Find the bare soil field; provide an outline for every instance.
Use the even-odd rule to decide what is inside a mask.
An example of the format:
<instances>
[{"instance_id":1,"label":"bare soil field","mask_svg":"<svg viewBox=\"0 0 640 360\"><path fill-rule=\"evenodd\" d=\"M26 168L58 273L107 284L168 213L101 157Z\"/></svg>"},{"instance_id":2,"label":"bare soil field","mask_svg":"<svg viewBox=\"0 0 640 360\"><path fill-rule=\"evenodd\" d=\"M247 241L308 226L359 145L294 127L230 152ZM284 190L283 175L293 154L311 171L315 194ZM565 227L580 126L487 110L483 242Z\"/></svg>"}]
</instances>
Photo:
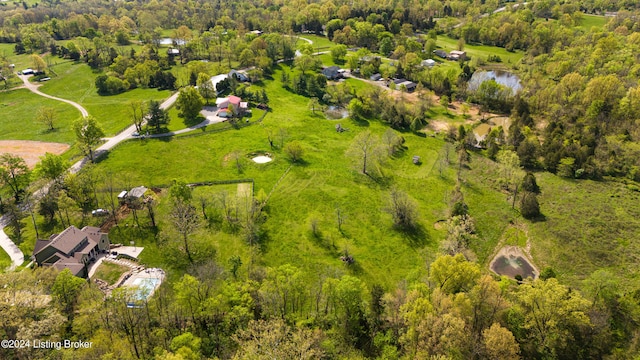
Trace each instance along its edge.
<instances>
[{"instance_id":1,"label":"bare soil field","mask_svg":"<svg viewBox=\"0 0 640 360\"><path fill-rule=\"evenodd\" d=\"M46 152L47 152L59 155L66 151L70 147L68 144L22 140L0 140L0 153L10 153L22 157L30 168L33 168L39 161L41 156L44 156Z\"/></svg>"}]
</instances>

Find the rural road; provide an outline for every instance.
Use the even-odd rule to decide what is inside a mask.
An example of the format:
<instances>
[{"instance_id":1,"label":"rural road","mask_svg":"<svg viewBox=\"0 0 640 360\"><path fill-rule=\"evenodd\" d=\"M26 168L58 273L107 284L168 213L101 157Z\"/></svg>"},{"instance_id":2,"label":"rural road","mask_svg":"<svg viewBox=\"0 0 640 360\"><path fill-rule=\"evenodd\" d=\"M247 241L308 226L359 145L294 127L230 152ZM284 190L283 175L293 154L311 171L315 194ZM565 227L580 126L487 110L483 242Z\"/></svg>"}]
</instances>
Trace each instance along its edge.
<instances>
[{"instance_id":1,"label":"rural road","mask_svg":"<svg viewBox=\"0 0 640 360\"><path fill-rule=\"evenodd\" d=\"M32 92L38 95L55 100L59 101L64 102L73 106L80 111L83 117L85 117L89 115L87 110L79 104L70 100L63 99L46 94L38 90L38 87L42 84L37 84L31 83L28 79L33 75L17 75L23 82L25 87Z\"/></svg>"},{"instance_id":2,"label":"rural road","mask_svg":"<svg viewBox=\"0 0 640 360\"><path fill-rule=\"evenodd\" d=\"M24 255L20 249L11 240L4 231L4 227L8 224L8 219L5 215L0 218L0 247L10 256L12 263L8 270L11 271L24 263ZM136 131L135 125L131 125L121 132L112 138L108 138L106 142L95 150L95 156L110 150L119 143L134 136L131 135ZM89 115L86 109L79 104L72 101L56 97L43 93L37 89L38 84L33 84L28 81L29 75L19 75L26 88L38 95L55 100L67 103L78 109L84 117ZM77 173L85 164L89 162L89 159L85 157L71 166L69 170L72 173ZM171 96L161 104L161 109L168 109L177 99L178 93ZM205 121L206 124L199 124L190 128L181 130L180 132L188 132L207 125L208 121ZM35 193L40 193L50 185L46 184L43 188ZM175 134L161 134L165 136L170 136Z\"/></svg>"}]
</instances>

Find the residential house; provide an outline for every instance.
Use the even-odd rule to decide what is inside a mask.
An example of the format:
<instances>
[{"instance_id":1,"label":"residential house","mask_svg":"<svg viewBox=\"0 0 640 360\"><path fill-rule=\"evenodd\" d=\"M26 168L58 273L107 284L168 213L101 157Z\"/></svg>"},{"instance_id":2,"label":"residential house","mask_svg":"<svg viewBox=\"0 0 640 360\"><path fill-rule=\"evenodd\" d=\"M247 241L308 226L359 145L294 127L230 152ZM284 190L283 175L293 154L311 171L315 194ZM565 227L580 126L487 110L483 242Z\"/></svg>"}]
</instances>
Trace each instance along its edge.
<instances>
[{"instance_id":1,"label":"residential house","mask_svg":"<svg viewBox=\"0 0 640 360\"><path fill-rule=\"evenodd\" d=\"M33 260L40 266L52 266L59 270L68 269L76 276L86 278L88 275L87 265L91 262L95 261L99 253L107 252L110 247L110 242L107 234L101 232L99 228L86 226L80 230L74 226L70 226L61 233L52 235L49 240L37 240L33 253Z\"/></svg>"},{"instance_id":2,"label":"residential house","mask_svg":"<svg viewBox=\"0 0 640 360\"><path fill-rule=\"evenodd\" d=\"M404 87L405 88L407 92L412 92L416 89L417 85L417 84L411 81L405 80L407 79L401 78L403 79L393 79L392 81L395 85L395 90L400 90ZM389 82L388 87L390 84Z\"/></svg>"},{"instance_id":3,"label":"residential house","mask_svg":"<svg viewBox=\"0 0 640 360\"><path fill-rule=\"evenodd\" d=\"M411 81L405 81L401 83L396 85L396 89L401 90L406 89L407 92L412 92L416 89L417 85L417 84Z\"/></svg>"},{"instance_id":4,"label":"residential house","mask_svg":"<svg viewBox=\"0 0 640 360\"><path fill-rule=\"evenodd\" d=\"M374 81L378 81L382 79L382 78L381 74L377 73L370 76L370 80Z\"/></svg>"},{"instance_id":5,"label":"residential house","mask_svg":"<svg viewBox=\"0 0 640 360\"><path fill-rule=\"evenodd\" d=\"M167 50L167 54L170 56L176 56L180 55L180 50L175 48L170 48Z\"/></svg>"},{"instance_id":6,"label":"residential house","mask_svg":"<svg viewBox=\"0 0 640 360\"><path fill-rule=\"evenodd\" d=\"M421 62L421 64L423 67L427 67L431 68L436 65L436 61L435 61L432 59L426 59Z\"/></svg>"},{"instance_id":7,"label":"residential house","mask_svg":"<svg viewBox=\"0 0 640 360\"><path fill-rule=\"evenodd\" d=\"M448 56L447 52L446 52L443 50L434 50L433 53L434 54L442 58L445 58L445 60Z\"/></svg>"},{"instance_id":8,"label":"residential house","mask_svg":"<svg viewBox=\"0 0 640 360\"><path fill-rule=\"evenodd\" d=\"M335 80L340 79L344 76L343 75L338 66L331 66L322 70L322 74L329 80Z\"/></svg>"},{"instance_id":9,"label":"residential house","mask_svg":"<svg viewBox=\"0 0 640 360\"><path fill-rule=\"evenodd\" d=\"M467 58L466 53L467 52L463 51L454 50L450 52L448 58L451 60L456 60L454 61L461 60L466 60Z\"/></svg>"},{"instance_id":10,"label":"residential house","mask_svg":"<svg viewBox=\"0 0 640 360\"><path fill-rule=\"evenodd\" d=\"M224 117L228 117L233 114L234 115L241 115L247 110L248 106L248 102L242 102L242 98L232 95L225 98L220 98L216 99L216 105L219 110L218 115ZM223 116L222 113L226 114L228 116Z\"/></svg>"}]
</instances>

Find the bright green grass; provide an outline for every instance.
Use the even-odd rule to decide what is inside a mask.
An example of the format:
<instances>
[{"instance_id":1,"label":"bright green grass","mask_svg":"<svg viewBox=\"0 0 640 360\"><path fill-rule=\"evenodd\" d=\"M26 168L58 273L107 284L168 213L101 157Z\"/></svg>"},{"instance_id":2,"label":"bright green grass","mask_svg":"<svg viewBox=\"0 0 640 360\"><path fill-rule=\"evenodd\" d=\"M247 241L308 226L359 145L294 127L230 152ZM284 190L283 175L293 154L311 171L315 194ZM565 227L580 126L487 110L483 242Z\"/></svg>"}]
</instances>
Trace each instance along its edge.
<instances>
[{"instance_id":1,"label":"bright green grass","mask_svg":"<svg viewBox=\"0 0 640 360\"><path fill-rule=\"evenodd\" d=\"M502 64L508 67L512 66L513 64L517 64L524 55L523 51L509 52L505 48L483 45L479 45L465 44L464 49L471 58L477 56L486 60L489 55L498 55L502 60ZM437 45L442 49L448 52L457 49L457 39L450 38L446 36L438 36L437 41Z\"/></svg>"},{"instance_id":2,"label":"bright green grass","mask_svg":"<svg viewBox=\"0 0 640 360\"><path fill-rule=\"evenodd\" d=\"M3 272L4 270L5 269L11 265L11 259L9 255L3 250L5 249L0 248L0 272Z\"/></svg>"},{"instance_id":3,"label":"bright green grass","mask_svg":"<svg viewBox=\"0 0 640 360\"><path fill-rule=\"evenodd\" d=\"M125 266L105 261L103 261L99 266L95 273L93 277L99 279L106 281L108 284L113 285L119 279L121 275L130 270Z\"/></svg>"},{"instance_id":4,"label":"bright green grass","mask_svg":"<svg viewBox=\"0 0 640 360\"><path fill-rule=\"evenodd\" d=\"M518 246L522 248L526 248L527 237L524 231L515 227L509 227L504 231L503 237L505 241L504 245Z\"/></svg>"},{"instance_id":5,"label":"bright green grass","mask_svg":"<svg viewBox=\"0 0 640 360\"><path fill-rule=\"evenodd\" d=\"M66 62L58 65L54 68L57 75L39 89L48 94L75 101L84 106L90 114L96 118L102 125L107 135L112 135L130 125L127 103L131 100L140 100L144 101L153 100L161 101L170 95L170 91L159 91L155 89L134 89L121 94L110 96L101 96L97 94L95 87L95 78L98 74L92 71L88 65Z\"/></svg>"},{"instance_id":6,"label":"bright green grass","mask_svg":"<svg viewBox=\"0 0 640 360\"><path fill-rule=\"evenodd\" d=\"M601 30L608 21L607 18L603 16L587 14L583 14L580 23L579 27L589 30L593 27L595 27Z\"/></svg>"},{"instance_id":7,"label":"bright green grass","mask_svg":"<svg viewBox=\"0 0 640 360\"><path fill-rule=\"evenodd\" d=\"M268 204L268 221L262 226L266 233L263 245L263 263L270 267L290 262L315 274L333 269L355 273L371 282L376 281L390 286L412 274L420 273L426 255L435 253L443 233L434 229L433 223L445 216L445 203L442 196L453 184L449 170L442 179L433 169L436 155L442 144L440 140L404 134L409 150L383 168L388 183L379 184L351 170L351 160L344 155L353 136L367 128L380 135L387 127L375 121L362 128L346 119L341 121L352 130L341 134L335 132L335 122L312 116L307 109L308 99L283 90L278 81L265 82L272 110L261 125L194 137L123 143L98 165L128 178L134 183L152 184L168 184L174 179L182 179L188 182L248 178L255 179L255 190L269 193L290 164L281 150L271 150L267 138L267 128L275 133L275 144L279 143L278 128L287 130L287 141L298 140L305 145L304 165L294 166L274 190ZM418 235L407 235L392 229L390 216L380 210L385 207L389 188L392 184L410 193L420 203L421 231ZM240 236L220 231L207 235L215 242L222 262L235 253L241 254L244 263L249 250ZM271 151L275 160L266 164L254 164L248 156L243 157L244 171L240 173L226 155L237 149L246 155L255 151ZM357 266L346 268L338 258L345 248L356 257ZM347 215L342 234L336 229L335 206L340 206ZM317 218L321 235L317 238L310 233L309 224L313 218ZM422 166L415 166L410 162L414 152L424 158ZM279 79L279 69L272 78Z\"/></svg>"},{"instance_id":8,"label":"bright green grass","mask_svg":"<svg viewBox=\"0 0 640 360\"><path fill-rule=\"evenodd\" d=\"M70 144L75 141L75 136L71 127L72 122L81 115L79 111L70 105L57 101L45 98L35 94L25 89L21 89L0 93L0 113L2 113L0 120L0 139L5 140L33 140L51 142L61 142ZM55 130L49 131L44 124L40 123L35 120L35 116L37 109L44 106L56 109L57 119L54 123Z\"/></svg>"},{"instance_id":9,"label":"bright green grass","mask_svg":"<svg viewBox=\"0 0 640 360\"><path fill-rule=\"evenodd\" d=\"M597 269L605 268L631 286L637 285L639 281L640 267L637 260L640 255L640 247L635 239L640 232L640 211L637 206L640 194L616 182L599 182L587 180L573 180L561 178L549 173L537 173L536 177L542 193L538 198L545 221L533 222L517 219L517 223L525 222L531 243L533 259L538 268L552 267L562 280L577 286L581 280ZM512 228L503 226L510 220L516 221L516 212L510 210L506 193L495 192L498 175L493 162L485 158L473 156L471 170L465 178L469 180L468 189L464 197L469 203L472 215L476 218L476 226L485 234L493 233L491 240L499 238L504 230L506 238L512 237L511 242L520 246L526 241L523 234L509 234ZM501 217L503 222L493 221Z\"/></svg>"},{"instance_id":10,"label":"bright green grass","mask_svg":"<svg viewBox=\"0 0 640 360\"><path fill-rule=\"evenodd\" d=\"M324 51L331 50L329 49L337 44L325 37L311 34L300 34L299 37L307 39L313 41L313 46L316 51ZM307 42L299 39L298 44L306 44Z\"/></svg>"},{"instance_id":11,"label":"bright green grass","mask_svg":"<svg viewBox=\"0 0 640 360\"><path fill-rule=\"evenodd\" d=\"M537 174L542 193L539 197L541 211L548 220L530 225L530 234L535 237L533 248L534 255L545 260L541 267L550 266L570 281L576 281L600 268L608 268L618 277L635 287L639 282L640 266L638 260L640 253L640 246L637 241L640 230L640 210L637 205L640 198L640 193L627 189L624 185L613 182L575 181L561 178L551 174Z\"/></svg>"}]
</instances>

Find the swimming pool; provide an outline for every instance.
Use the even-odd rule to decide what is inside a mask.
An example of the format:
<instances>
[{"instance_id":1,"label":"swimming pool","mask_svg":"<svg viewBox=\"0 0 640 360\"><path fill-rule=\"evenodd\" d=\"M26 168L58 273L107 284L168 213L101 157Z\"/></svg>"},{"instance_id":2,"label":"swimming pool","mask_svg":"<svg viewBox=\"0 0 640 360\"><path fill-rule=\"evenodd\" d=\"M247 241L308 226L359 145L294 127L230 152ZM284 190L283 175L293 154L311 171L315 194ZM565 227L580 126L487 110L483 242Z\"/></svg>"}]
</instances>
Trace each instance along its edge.
<instances>
[{"instance_id":1,"label":"swimming pool","mask_svg":"<svg viewBox=\"0 0 640 360\"><path fill-rule=\"evenodd\" d=\"M137 277L128 286L136 289L133 294L131 300L126 304L130 307L134 307L138 303L146 301L150 298L154 291L160 284L162 280L158 278Z\"/></svg>"}]
</instances>

